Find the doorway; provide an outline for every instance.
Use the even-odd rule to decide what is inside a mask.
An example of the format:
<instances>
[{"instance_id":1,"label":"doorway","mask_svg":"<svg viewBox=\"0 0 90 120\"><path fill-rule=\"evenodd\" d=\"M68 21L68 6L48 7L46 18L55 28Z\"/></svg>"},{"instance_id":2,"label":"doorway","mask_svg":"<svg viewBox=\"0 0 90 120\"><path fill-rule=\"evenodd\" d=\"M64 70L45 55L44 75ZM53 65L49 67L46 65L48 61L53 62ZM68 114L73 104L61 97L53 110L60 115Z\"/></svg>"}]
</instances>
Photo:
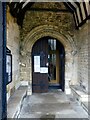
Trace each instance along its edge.
<instances>
[{"instance_id":1,"label":"doorway","mask_svg":"<svg viewBox=\"0 0 90 120\"><path fill-rule=\"evenodd\" d=\"M62 89L60 90L64 91L64 86L65 82L64 78L65 58L65 53L63 45L56 39L55 39L51 37L44 37L40 39L36 42L35 43L32 49L32 91L35 93L39 93L48 92L49 89Z\"/></svg>"},{"instance_id":2,"label":"doorway","mask_svg":"<svg viewBox=\"0 0 90 120\"><path fill-rule=\"evenodd\" d=\"M60 63L59 56L59 49L58 51L56 47L57 41L54 39L48 39L48 48L49 46L48 53L48 65L49 63L48 68L48 73L49 85L52 84L50 85L55 84L53 85L58 84L59 84L59 80L60 78L59 77L60 65L59 61Z\"/></svg>"}]
</instances>

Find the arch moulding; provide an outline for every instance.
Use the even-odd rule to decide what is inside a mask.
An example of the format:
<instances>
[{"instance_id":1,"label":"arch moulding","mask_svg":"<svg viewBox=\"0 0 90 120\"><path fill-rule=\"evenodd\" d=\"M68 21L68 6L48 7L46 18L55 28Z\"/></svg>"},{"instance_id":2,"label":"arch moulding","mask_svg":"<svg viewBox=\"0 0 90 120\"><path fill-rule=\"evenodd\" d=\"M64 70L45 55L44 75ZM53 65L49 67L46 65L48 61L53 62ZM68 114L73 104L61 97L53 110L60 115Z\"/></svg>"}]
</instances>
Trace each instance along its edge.
<instances>
[{"instance_id":1,"label":"arch moulding","mask_svg":"<svg viewBox=\"0 0 90 120\"><path fill-rule=\"evenodd\" d=\"M49 36L55 38L60 41L63 45L65 50L65 89L66 93L70 93L69 83L72 79L72 75L75 75L73 74L74 70L72 69L73 67L73 57L72 52L75 51L76 51L76 49L73 39L70 37L72 36L70 36L64 32L60 31L59 30L57 26L45 25L41 26L39 26L30 31L30 32L25 38L22 45L23 51L24 54L25 52L25 56L28 55L27 59L29 59L29 65L30 63L29 68L30 72L29 85L29 90L31 94L32 92L32 63L31 59L32 55L31 57L32 48L35 42L41 38L44 37Z\"/></svg>"},{"instance_id":2,"label":"arch moulding","mask_svg":"<svg viewBox=\"0 0 90 120\"><path fill-rule=\"evenodd\" d=\"M48 36L58 39L63 45L66 51L66 49L68 49L72 51L75 51L76 49L74 42L71 36L65 32L64 32L61 30L60 32L57 26L47 25L41 25L43 26L39 26L31 30L25 38L22 45L23 51L31 52L32 50L32 48L35 42L39 39L43 37Z\"/></svg>"}]
</instances>

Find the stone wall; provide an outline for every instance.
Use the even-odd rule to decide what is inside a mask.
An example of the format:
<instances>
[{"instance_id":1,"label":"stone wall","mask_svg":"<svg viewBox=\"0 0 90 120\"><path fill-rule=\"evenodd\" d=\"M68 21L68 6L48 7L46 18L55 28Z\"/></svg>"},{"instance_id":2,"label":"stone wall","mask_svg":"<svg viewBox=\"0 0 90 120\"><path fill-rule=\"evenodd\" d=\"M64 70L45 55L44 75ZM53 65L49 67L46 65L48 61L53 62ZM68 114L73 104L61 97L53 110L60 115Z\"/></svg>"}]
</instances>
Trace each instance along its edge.
<instances>
[{"instance_id":1,"label":"stone wall","mask_svg":"<svg viewBox=\"0 0 90 120\"><path fill-rule=\"evenodd\" d=\"M75 38L77 43L77 47L78 55L77 53L78 57L78 83L83 89L84 90L87 92L88 92L88 81L89 83L88 79L89 81L88 76L88 51L89 53L88 48L89 35L90 31L89 29L90 27L90 22L87 23L81 27L81 29L76 31L75 34Z\"/></svg>"},{"instance_id":2,"label":"stone wall","mask_svg":"<svg viewBox=\"0 0 90 120\"><path fill-rule=\"evenodd\" d=\"M89 20L88 33L88 93L90 96L90 22Z\"/></svg>"},{"instance_id":3,"label":"stone wall","mask_svg":"<svg viewBox=\"0 0 90 120\"><path fill-rule=\"evenodd\" d=\"M8 94L7 99L12 95L16 88L17 89L19 87L20 83L20 75L19 60L19 43L20 37L19 26L17 24L15 19L11 16L9 12L9 8L7 8L7 47L11 50L12 58L12 82L8 85L7 86L7 90Z\"/></svg>"},{"instance_id":4,"label":"stone wall","mask_svg":"<svg viewBox=\"0 0 90 120\"><path fill-rule=\"evenodd\" d=\"M20 71L20 75L21 85L25 85L23 86L28 85L28 82L30 78L30 54L29 56L25 55L26 56L21 56L20 58L21 64Z\"/></svg>"},{"instance_id":5,"label":"stone wall","mask_svg":"<svg viewBox=\"0 0 90 120\"><path fill-rule=\"evenodd\" d=\"M23 26L21 30L21 40L24 40L25 36L33 29L38 26L43 25L49 25L58 26L58 30L61 31L73 31L74 29L74 24L73 15L69 12L60 12L44 11L31 11L33 10L29 11L30 10L26 11L23 23ZM65 5L64 7L63 3L57 3L59 4L55 3L35 3L33 7L32 5L32 8L41 8L45 9L43 8L50 9L48 8L55 9L65 9Z\"/></svg>"}]
</instances>

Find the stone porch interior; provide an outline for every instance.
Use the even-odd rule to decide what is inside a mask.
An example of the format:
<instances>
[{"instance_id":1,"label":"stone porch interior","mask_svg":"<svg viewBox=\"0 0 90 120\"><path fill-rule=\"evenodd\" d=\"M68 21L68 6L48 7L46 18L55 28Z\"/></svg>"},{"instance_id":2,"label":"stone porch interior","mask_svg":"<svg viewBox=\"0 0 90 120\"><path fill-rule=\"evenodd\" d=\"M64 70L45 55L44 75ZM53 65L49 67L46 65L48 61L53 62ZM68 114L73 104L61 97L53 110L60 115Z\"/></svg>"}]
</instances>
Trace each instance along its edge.
<instances>
[{"instance_id":1,"label":"stone porch interior","mask_svg":"<svg viewBox=\"0 0 90 120\"><path fill-rule=\"evenodd\" d=\"M59 89L58 90L52 89L47 93L40 93L38 94L34 93L33 95L29 96L28 97L27 92L28 88L24 86L16 90L16 91L13 96L11 96L8 102L8 106L7 104L8 109L7 114L8 112L8 118L39 118L37 119L46 118L79 118L89 118L90 113L89 112L89 102L87 101L86 100L85 96L84 97L85 99L83 100L82 101L82 96L80 96L79 92L81 92L79 88L77 93L77 90L73 90L74 93L75 91L74 95L71 94L67 95ZM85 94L86 93L82 92L82 95L85 95ZM71 87L74 89L75 85L74 87Z\"/></svg>"}]
</instances>

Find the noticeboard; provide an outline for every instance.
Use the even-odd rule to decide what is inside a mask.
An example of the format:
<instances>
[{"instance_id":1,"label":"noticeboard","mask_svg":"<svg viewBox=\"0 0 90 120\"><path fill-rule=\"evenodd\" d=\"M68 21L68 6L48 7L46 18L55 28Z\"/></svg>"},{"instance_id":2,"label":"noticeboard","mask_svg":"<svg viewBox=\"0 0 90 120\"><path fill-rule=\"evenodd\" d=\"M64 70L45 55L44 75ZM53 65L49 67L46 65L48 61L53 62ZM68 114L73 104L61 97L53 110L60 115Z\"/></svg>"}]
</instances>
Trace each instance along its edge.
<instances>
[{"instance_id":1,"label":"noticeboard","mask_svg":"<svg viewBox=\"0 0 90 120\"><path fill-rule=\"evenodd\" d=\"M5 84L10 84L8 83L12 82L12 55L9 53L7 53L6 56L6 71L7 79L7 83Z\"/></svg>"}]
</instances>

